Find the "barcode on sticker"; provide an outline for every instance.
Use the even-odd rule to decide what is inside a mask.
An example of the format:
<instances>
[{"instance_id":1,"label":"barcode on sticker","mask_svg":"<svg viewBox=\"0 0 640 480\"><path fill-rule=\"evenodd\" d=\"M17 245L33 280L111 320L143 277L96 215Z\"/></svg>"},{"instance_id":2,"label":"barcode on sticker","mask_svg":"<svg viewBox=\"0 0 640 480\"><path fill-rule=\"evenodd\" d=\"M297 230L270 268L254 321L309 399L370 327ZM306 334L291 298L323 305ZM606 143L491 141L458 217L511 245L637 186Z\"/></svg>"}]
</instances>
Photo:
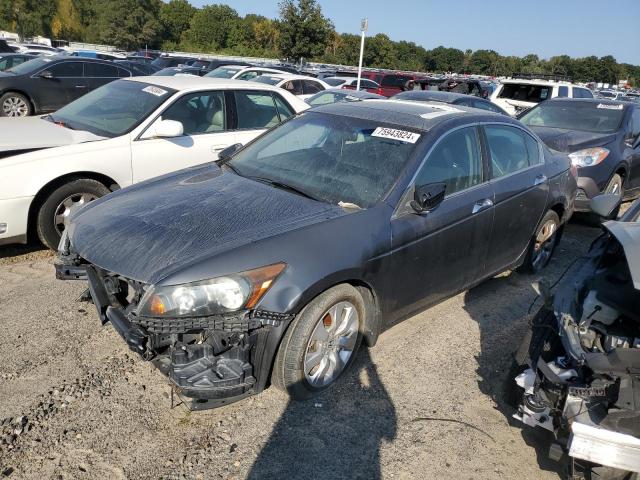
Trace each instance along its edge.
<instances>
[{"instance_id":1,"label":"barcode on sticker","mask_svg":"<svg viewBox=\"0 0 640 480\"><path fill-rule=\"evenodd\" d=\"M167 91L157 87L153 86L148 86L144 88L141 90L159 97L164 95L168 92Z\"/></svg>"},{"instance_id":2,"label":"barcode on sticker","mask_svg":"<svg viewBox=\"0 0 640 480\"><path fill-rule=\"evenodd\" d=\"M619 110L621 110L623 109L623 105L611 104L598 104L597 107L599 109Z\"/></svg>"},{"instance_id":3,"label":"barcode on sticker","mask_svg":"<svg viewBox=\"0 0 640 480\"><path fill-rule=\"evenodd\" d=\"M376 137L396 140L404 142L413 144L417 142L421 135L419 134L407 131L388 128L382 127L377 127L371 135L371 136Z\"/></svg>"}]
</instances>

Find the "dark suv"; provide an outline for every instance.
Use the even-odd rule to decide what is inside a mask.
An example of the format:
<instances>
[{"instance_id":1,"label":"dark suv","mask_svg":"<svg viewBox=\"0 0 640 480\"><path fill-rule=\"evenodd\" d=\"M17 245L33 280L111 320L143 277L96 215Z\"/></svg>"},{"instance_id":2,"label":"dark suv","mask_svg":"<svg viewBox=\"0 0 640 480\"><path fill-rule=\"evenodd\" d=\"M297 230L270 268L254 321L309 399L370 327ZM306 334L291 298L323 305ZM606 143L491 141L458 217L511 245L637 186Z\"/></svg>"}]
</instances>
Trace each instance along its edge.
<instances>
[{"instance_id":1,"label":"dark suv","mask_svg":"<svg viewBox=\"0 0 640 480\"><path fill-rule=\"evenodd\" d=\"M95 59L64 56L53 56L37 58L16 66L4 72L0 72L0 116L9 117L16 117L27 116L56 110L73 101L92 90L119 78L132 76L131 71L125 67L116 65L112 62Z\"/></svg>"}]
</instances>

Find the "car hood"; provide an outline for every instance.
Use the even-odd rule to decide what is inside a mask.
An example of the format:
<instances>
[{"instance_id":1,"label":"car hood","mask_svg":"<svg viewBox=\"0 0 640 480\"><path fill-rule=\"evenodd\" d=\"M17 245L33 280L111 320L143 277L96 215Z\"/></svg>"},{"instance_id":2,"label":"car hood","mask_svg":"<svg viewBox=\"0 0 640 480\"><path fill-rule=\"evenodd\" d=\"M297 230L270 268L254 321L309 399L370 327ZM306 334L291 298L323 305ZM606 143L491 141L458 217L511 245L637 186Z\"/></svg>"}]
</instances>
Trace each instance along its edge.
<instances>
[{"instance_id":1,"label":"car hood","mask_svg":"<svg viewBox=\"0 0 640 480\"><path fill-rule=\"evenodd\" d=\"M549 148L566 153L571 153L586 148L606 145L616 138L616 134L606 134L545 127L530 126L529 128L537 134Z\"/></svg>"},{"instance_id":2,"label":"car hood","mask_svg":"<svg viewBox=\"0 0 640 480\"><path fill-rule=\"evenodd\" d=\"M86 131L74 130L69 129L38 117L10 118L0 118L0 132L2 132L2 139L0 143L0 152L5 152L31 150L68 145L105 139L105 137L98 136Z\"/></svg>"},{"instance_id":3,"label":"car hood","mask_svg":"<svg viewBox=\"0 0 640 480\"><path fill-rule=\"evenodd\" d=\"M155 283L183 267L245 245L346 214L342 208L319 202L242 177L211 164L207 164L171 174L118 191L90 204L73 217L69 230L69 236L74 250L83 258L104 269L144 283Z\"/></svg>"}]
</instances>

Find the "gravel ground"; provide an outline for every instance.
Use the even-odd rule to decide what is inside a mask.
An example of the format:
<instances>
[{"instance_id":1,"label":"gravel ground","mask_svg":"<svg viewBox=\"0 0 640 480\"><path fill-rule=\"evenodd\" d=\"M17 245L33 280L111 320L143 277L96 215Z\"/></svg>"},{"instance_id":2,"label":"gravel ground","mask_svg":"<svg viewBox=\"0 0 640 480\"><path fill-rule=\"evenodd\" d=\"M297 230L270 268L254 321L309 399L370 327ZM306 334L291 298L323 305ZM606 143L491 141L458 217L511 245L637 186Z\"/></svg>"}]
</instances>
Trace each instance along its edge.
<instances>
[{"instance_id":1,"label":"gravel ground","mask_svg":"<svg viewBox=\"0 0 640 480\"><path fill-rule=\"evenodd\" d=\"M272 388L257 396L217 410L190 413L180 406L172 408L168 383L157 371L128 351L111 327L101 328L92 305L75 301L85 288L81 283L55 281L51 252L25 247L0 250L0 360L0 478L193 478L197 479L286 478L353 478L558 479L558 465L546 460L543 452L548 438L540 432L522 429L510 418L513 411L503 402L511 356L527 329L526 312L535 294L532 284L539 278L514 273L501 275L386 330L375 348L361 351L353 369L333 388L316 399L301 403L290 403L285 395ZM599 230L572 222L545 275L553 282L575 258L586 252Z\"/></svg>"}]
</instances>

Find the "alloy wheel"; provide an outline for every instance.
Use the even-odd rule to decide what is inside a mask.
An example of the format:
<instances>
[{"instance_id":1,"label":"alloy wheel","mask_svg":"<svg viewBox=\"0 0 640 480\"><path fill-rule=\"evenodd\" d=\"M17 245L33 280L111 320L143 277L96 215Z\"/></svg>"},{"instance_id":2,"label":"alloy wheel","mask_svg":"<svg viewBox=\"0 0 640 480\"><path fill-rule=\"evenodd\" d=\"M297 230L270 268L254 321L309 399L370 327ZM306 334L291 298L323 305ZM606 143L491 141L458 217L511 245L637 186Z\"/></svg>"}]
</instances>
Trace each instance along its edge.
<instances>
[{"instance_id":1,"label":"alloy wheel","mask_svg":"<svg viewBox=\"0 0 640 480\"><path fill-rule=\"evenodd\" d=\"M304 376L312 387L323 387L334 381L344 370L352 355L357 342L359 327L359 315L355 305L347 301L341 301L329 308L319 319L309 339L303 360Z\"/></svg>"},{"instance_id":2,"label":"alloy wheel","mask_svg":"<svg viewBox=\"0 0 640 480\"><path fill-rule=\"evenodd\" d=\"M543 225L535 239L534 248L534 255L532 263L533 266L536 271L544 267L550 258L555 246L556 239L556 235L558 227L556 223L552 218L543 224Z\"/></svg>"},{"instance_id":3,"label":"alloy wheel","mask_svg":"<svg viewBox=\"0 0 640 480\"><path fill-rule=\"evenodd\" d=\"M24 99L17 97L8 97L3 101L2 108L5 116L10 117L23 117L27 115L29 111L29 107Z\"/></svg>"},{"instance_id":4,"label":"alloy wheel","mask_svg":"<svg viewBox=\"0 0 640 480\"><path fill-rule=\"evenodd\" d=\"M78 210L90 202L98 198L98 196L90 193L78 193L69 196L62 201L55 210L54 221L54 226L60 235L68 226L70 216Z\"/></svg>"}]
</instances>

